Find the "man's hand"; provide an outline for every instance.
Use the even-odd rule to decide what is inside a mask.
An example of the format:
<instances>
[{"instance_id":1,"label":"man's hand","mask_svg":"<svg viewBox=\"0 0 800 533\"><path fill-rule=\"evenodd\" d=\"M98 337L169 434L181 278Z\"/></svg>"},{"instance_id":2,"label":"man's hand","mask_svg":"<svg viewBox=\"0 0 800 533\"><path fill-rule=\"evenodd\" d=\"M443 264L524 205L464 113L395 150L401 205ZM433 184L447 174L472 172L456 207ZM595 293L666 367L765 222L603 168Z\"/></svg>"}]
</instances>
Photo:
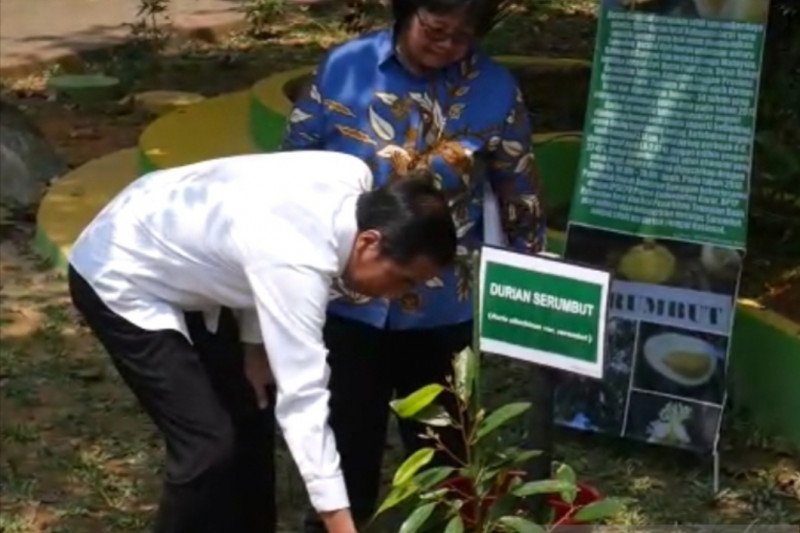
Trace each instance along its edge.
<instances>
[{"instance_id":1,"label":"man's hand","mask_svg":"<svg viewBox=\"0 0 800 533\"><path fill-rule=\"evenodd\" d=\"M324 523L327 533L357 533L357 531L349 509L342 509L334 511L320 513L320 517Z\"/></svg>"},{"instance_id":2,"label":"man's hand","mask_svg":"<svg viewBox=\"0 0 800 533\"><path fill-rule=\"evenodd\" d=\"M245 375L253 388L259 409L264 409L268 407L267 386L274 383L274 380L270 370L266 353L263 344L253 344L243 343L244 359L244 369Z\"/></svg>"}]
</instances>

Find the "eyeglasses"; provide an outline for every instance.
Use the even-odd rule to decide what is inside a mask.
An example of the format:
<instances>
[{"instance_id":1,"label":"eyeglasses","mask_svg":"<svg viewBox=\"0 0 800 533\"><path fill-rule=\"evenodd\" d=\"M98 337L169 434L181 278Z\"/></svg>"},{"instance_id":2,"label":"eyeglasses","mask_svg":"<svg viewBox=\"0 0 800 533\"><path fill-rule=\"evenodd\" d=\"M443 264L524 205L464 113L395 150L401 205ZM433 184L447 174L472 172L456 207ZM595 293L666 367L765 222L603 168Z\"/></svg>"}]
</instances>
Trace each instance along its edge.
<instances>
[{"instance_id":1,"label":"eyeglasses","mask_svg":"<svg viewBox=\"0 0 800 533\"><path fill-rule=\"evenodd\" d=\"M462 46L469 45L474 39L474 34L466 31L460 31L452 33L446 31L439 27L434 26L430 21L426 21L421 13L418 10L415 15L424 34L425 38L435 43L443 43L448 41L456 46Z\"/></svg>"}]
</instances>

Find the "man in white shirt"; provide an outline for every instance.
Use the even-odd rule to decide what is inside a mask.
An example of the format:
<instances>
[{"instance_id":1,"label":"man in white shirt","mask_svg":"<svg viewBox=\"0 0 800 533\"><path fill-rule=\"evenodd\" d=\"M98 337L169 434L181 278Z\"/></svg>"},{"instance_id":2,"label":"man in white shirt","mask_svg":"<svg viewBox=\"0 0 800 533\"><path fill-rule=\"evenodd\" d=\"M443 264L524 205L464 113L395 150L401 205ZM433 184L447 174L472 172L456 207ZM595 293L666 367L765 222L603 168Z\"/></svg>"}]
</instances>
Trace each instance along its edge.
<instances>
[{"instance_id":1,"label":"man in white shirt","mask_svg":"<svg viewBox=\"0 0 800 533\"><path fill-rule=\"evenodd\" d=\"M75 243L70 258L69 281L72 300L109 353L117 369L165 438L167 454L164 488L155 527L157 532L238 533L272 531L274 527L268 421L265 411L270 370L276 386L275 415L313 503L331 533L355 532L334 438L328 424L328 370L322 334L331 283L335 279L344 289L375 297L394 297L435 276L455 255L456 235L446 201L425 172L371 192L372 173L360 159L340 153L308 151L230 157L152 173L127 186L90 224ZM236 317L243 349L216 335L220 320L232 319L220 309L229 308Z\"/></svg>"}]
</instances>

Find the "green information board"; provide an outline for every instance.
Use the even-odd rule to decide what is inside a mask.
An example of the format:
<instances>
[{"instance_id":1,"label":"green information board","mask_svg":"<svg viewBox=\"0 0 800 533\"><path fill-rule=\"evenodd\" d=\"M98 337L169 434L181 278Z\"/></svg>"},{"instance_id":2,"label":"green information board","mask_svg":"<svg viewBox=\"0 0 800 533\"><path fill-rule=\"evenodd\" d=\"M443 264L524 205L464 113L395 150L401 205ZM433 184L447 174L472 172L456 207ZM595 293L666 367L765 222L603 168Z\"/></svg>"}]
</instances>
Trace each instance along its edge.
<instances>
[{"instance_id":1,"label":"green information board","mask_svg":"<svg viewBox=\"0 0 800 533\"><path fill-rule=\"evenodd\" d=\"M585 140L580 167L580 183L571 214L571 222L623 232L742 248L745 244L747 203L756 103L765 25L745 20L719 20L685 16L667 16L630 9L605 9L601 9Z\"/></svg>"}]
</instances>

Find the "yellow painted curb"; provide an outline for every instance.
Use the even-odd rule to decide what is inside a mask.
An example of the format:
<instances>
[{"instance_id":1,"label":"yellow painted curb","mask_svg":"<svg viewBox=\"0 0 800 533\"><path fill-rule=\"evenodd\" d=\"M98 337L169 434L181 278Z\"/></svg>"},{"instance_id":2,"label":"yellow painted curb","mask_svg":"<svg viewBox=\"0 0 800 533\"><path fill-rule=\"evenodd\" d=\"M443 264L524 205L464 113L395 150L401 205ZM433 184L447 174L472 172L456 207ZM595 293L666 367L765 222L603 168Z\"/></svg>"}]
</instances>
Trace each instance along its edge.
<instances>
[{"instance_id":1,"label":"yellow painted curb","mask_svg":"<svg viewBox=\"0 0 800 533\"><path fill-rule=\"evenodd\" d=\"M54 183L42 200L37 215L37 231L36 242L38 249L57 265L64 266L73 244L85 227L114 196L137 177L137 151L134 147L115 152L91 161L73 170Z\"/></svg>"},{"instance_id":2,"label":"yellow painted curb","mask_svg":"<svg viewBox=\"0 0 800 533\"><path fill-rule=\"evenodd\" d=\"M206 98L202 94L182 91L157 90L139 93L134 96L134 102L140 107L150 113L160 116L177 109L201 102Z\"/></svg>"},{"instance_id":3,"label":"yellow painted curb","mask_svg":"<svg viewBox=\"0 0 800 533\"><path fill-rule=\"evenodd\" d=\"M284 90L286 83L302 76L311 74L316 66L306 66L274 74L260 81L253 86L251 90L254 97L266 107L272 111L283 115L288 116L292 109L293 105L285 93Z\"/></svg>"},{"instance_id":4,"label":"yellow painted curb","mask_svg":"<svg viewBox=\"0 0 800 533\"><path fill-rule=\"evenodd\" d=\"M768 325L774 329L779 331L783 334L797 339L800 344L800 323L796 323L788 318L770 310L751 299L742 298L737 300L737 312L750 315L761 322ZM800 356L800 352L798 352L797 356Z\"/></svg>"},{"instance_id":5,"label":"yellow painted curb","mask_svg":"<svg viewBox=\"0 0 800 533\"><path fill-rule=\"evenodd\" d=\"M143 132L139 141L141 172L173 167L226 156L258 152L251 140L248 127L250 91L242 91L208 99L190 106L173 111L152 122Z\"/></svg>"}]
</instances>

